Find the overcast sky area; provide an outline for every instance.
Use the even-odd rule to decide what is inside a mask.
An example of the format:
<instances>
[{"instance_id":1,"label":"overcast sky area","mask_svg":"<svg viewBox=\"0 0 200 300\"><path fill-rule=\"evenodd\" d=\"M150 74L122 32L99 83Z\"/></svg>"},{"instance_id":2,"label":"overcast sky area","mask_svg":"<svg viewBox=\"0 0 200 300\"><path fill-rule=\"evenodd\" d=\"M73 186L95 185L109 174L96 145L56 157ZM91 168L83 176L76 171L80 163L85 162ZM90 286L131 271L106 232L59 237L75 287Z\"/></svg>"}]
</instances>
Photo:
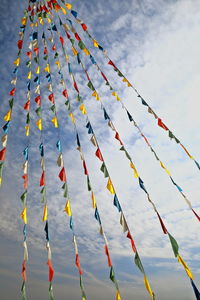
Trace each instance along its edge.
<instances>
[{"instance_id":1,"label":"overcast sky area","mask_svg":"<svg viewBox=\"0 0 200 300\"><path fill-rule=\"evenodd\" d=\"M200 120L199 116L200 64L200 2L196 0L133 0L122 1L102 0L73 0L72 5L98 42L106 49L109 56L166 124L188 149L198 162L200 162L199 139ZM195 298L190 282L185 272L173 254L168 237L163 233L156 215L145 194L140 188L127 159L104 118L100 103L95 100L87 86L86 78L69 49L70 58L77 82L103 155L152 288L158 300L194 300ZM141 177L168 229L178 242L180 255L184 258L194 275L194 282L200 288L199 223L134 126L127 118L126 112L111 94L103 79L85 55L80 55L95 86ZM9 136L2 186L0 192L0 300L21 299L21 266L23 259L23 222L20 216L22 205L20 197L23 192L22 167L24 160L22 153L27 144L24 127L27 119L23 106L26 101L27 56L30 28L28 28L25 38L21 65L18 76L17 90ZM99 226L94 217L94 212L75 138L74 128L65 106L56 68L52 66L53 73L52 77L60 127L61 139L81 264L84 271L83 280L88 300L115 300L115 288L109 278L109 270L104 250L104 242L99 232ZM55 300L69 299L73 300L80 299L79 276L75 263L72 239L72 234L69 228L69 217L63 212L65 201L58 176L59 169L56 163L58 153L56 147L58 136L51 123L52 115L46 87L45 74L41 72L41 82L43 98L44 140L47 178L46 178L49 213L49 231L53 264L55 272L53 283ZM101 164L95 155L96 149L90 141L91 136L87 133L85 118L79 110L75 92L70 83L67 66L63 64L63 71L68 87L84 154L105 232L108 239L110 253L123 300L147 300L149 296L143 285L143 278L134 263L134 254L131 250L129 241L123 233L119 220L120 216L113 204L113 198L106 188L107 181L100 170ZM111 83L162 161L187 196L196 212L200 215L199 192L200 172L194 163L174 140L170 140L166 131L157 126L157 122L141 103L132 89L127 87L108 64L102 53L92 46L91 41L76 23L75 28ZM41 174L39 145L40 141L40 133L36 126L37 117L35 113L36 105L32 96L30 142L30 155L27 240L29 255L27 267L27 300L49 300L47 256L45 245L44 223L42 222L43 206L40 202L40 190L39 183ZM27 0L0 0L0 65L1 69L0 86L0 127L6 122L2 119L9 109L8 102L17 50L18 32L23 11L27 6ZM53 54L49 54L53 66ZM74 22L74 18L68 13L69 18ZM39 37L43 34L39 27ZM45 61L41 61L43 71ZM62 31L67 46L68 42ZM46 31L47 37L51 34Z\"/></svg>"}]
</instances>

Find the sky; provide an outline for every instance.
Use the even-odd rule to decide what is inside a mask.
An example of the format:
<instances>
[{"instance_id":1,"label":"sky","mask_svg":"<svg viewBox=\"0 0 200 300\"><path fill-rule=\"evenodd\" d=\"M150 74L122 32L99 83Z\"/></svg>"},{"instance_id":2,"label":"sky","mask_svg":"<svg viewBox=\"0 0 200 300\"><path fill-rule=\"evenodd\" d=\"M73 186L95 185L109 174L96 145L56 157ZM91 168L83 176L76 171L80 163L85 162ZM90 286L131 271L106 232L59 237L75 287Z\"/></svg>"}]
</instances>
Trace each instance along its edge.
<instances>
[{"instance_id":1,"label":"sky","mask_svg":"<svg viewBox=\"0 0 200 300\"><path fill-rule=\"evenodd\" d=\"M199 127L200 45L199 41L200 29L200 3L195 0L158 0L96 1L75 1L71 3L98 42L106 49L109 56L156 112L199 162ZM140 189L127 160L112 132L105 122L100 104L92 97L83 73L74 58L70 55L70 60L94 130L98 139L100 147L148 277L157 299L190 300L195 299L188 277L173 255L168 238L163 234L154 211L146 199L145 193ZM135 128L128 120L125 112L111 94L99 74L83 54L83 60L105 106L154 202L168 229L178 242L180 253L194 274L195 284L200 287L200 275L198 222ZM22 153L27 144L24 127L26 118L23 105L26 101L26 81L27 69L25 65L27 58L25 54L28 50L28 29L24 46L11 127L9 133L9 137L3 182L0 192L0 288L1 300L14 299L21 299L21 266L23 259L23 223L20 217L22 206L20 198L23 191L22 166L24 159ZM91 201L76 144L74 130L61 96L56 69L52 66L54 91L56 99L65 164L81 264L84 271L83 278L87 299L104 300L115 299L115 289L109 278L109 271L104 250L104 242L99 233L99 228L94 216ZM44 121L44 138L47 179L47 194L49 210L49 230L55 274L53 283L55 299L80 299L79 279L74 260L73 246L68 217L63 211L65 204L58 175L56 143L58 139L57 133L52 126L44 75L42 81ZM66 65L63 70L67 82L83 150L104 228L109 244L110 253L123 300L135 299L140 300L150 299L144 287L142 275L135 266L133 253L119 223L119 215L112 203L113 199L105 187L107 183L100 170L101 164L95 156L95 148L90 142L85 126L85 119L78 108L75 91L71 88ZM76 29L126 106L162 161L171 172L175 180L182 188L196 211L200 215L199 194L199 171L178 144L169 139L166 132L157 126L154 118L139 101L133 90L125 86L98 50L93 47L90 41L77 24ZM40 191L39 182L41 173L39 152L40 134L35 124L37 119L34 110L37 104L33 103L31 113L30 150L30 181L28 201L28 217L27 240L29 255L27 270L27 299L49 299L47 257L45 246L44 225L42 221L43 206L40 202ZM13 65L17 52L18 29L27 1L11 1L0 0L0 65L1 69L0 102L0 126L4 124L3 117L8 110L8 104ZM53 62L53 57L50 53L50 61Z\"/></svg>"}]
</instances>

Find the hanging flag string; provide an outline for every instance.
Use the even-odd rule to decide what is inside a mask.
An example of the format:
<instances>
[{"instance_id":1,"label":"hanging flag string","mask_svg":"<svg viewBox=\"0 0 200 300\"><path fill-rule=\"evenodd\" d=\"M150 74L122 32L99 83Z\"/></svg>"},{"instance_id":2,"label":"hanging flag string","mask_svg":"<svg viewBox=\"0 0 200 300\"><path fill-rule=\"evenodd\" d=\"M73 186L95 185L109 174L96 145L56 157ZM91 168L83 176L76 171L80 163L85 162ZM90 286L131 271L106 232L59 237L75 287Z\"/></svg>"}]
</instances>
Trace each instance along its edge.
<instances>
[{"instance_id":1,"label":"hanging flag string","mask_svg":"<svg viewBox=\"0 0 200 300\"><path fill-rule=\"evenodd\" d=\"M130 239L132 248L135 254L135 263L136 265L140 270L143 274L144 278L144 284L147 290L151 297L151 299L154 299L154 294L151 288L145 272L143 267L137 250L132 236L123 212L119 201L113 185L110 177L104 160L95 135L87 114L86 109L85 111L82 105L81 111L82 109L86 117L87 123L88 134L92 134L91 142L95 145L96 149L96 156L101 160L103 164L102 165L101 170L104 174L105 177L108 178L107 188L114 197L113 205L117 207L117 208L120 213L120 224L122 225L123 231L124 232L128 232L127 234L127 238ZM69 61L69 58L63 46L64 54L64 55L67 59L68 63L68 69L71 80L72 78L73 88L76 90L77 94L77 100L80 102L81 98L77 84L75 80L75 77L71 69L71 65ZM70 114L73 124L75 121L74 114ZM99 216L97 213L96 217L97 221ZM54 31L58 31L57 28L53 27L57 30ZM90 186L90 183L88 183L88 186ZM111 273L111 278L113 278L112 275ZM62 42L64 43L64 39Z\"/></svg>"},{"instance_id":2,"label":"hanging flag string","mask_svg":"<svg viewBox=\"0 0 200 300\"><path fill-rule=\"evenodd\" d=\"M62 188L64 191L64 198L66 198L66 204L64 210L70 218L70 228L72 232L73 236L74 249L75 255L75 263L78 269L80 278L80 285L82 297L82 300L86 300L86 296L82 280L82 276L83 272L81 267L78 249L77 239L75 234L74 227L74 219L72 216L71 202L69 194L69 191L67 183L67 178L64 164L64 160L62 152L62 146L60 136L60 132L58 119L56 107L56 102L54 94L53 86L52 81L51 70L48 52L48 47L44 31L43 30L42 38L44 46L44 56L43 58L46 62L45 72L47 73L46 77L48 82L48 89L50 93L48 97L48 98L52 105L50 109L53 113L53 117L51 121L56 129L57 129L58 139L56 146L59 153L58 160L57 158L57 163L60 168L60 172L59 172L58 176L63 184ZM55 55L57 56L56 51L56 47L53 38L50 38L50 42L52 43L52 50L55 51ZM58 69L60 69L59 63L58 65L57 63Z\"/></svg>"},{"instance_id":3,"label":"hanging flag string","mask_svg":"<svg viewBox=\"0 0 200 300\"><path fill-rule=\"evenodd\" d=\"M132 161L132 160L119 136L119 135L114 126L113 123L105 110L104 111L104 115L105 119L108 119L108 126L112 128L111 129L115 131L115 137L119 142L122 147L120 149L124 151L127 157L130 161L130 165L134 172L134 176L138 179L138 182L140 187L145 193L147 197L147 199L151 204L159 220L162 229L165 235L167 233L172 247L172 249L175 255L178 259L178 262L181 263L190 279L193 280L193 276L187 265L185 263L179 253L178 250L179 247L176 241L171 235L166 228L162 219L161 218L155 205L150 198L150 196L146 189L146 188L143 181L139 175ZM90 78L85 69L84 70L88 80L88 86L92 91L93 92L92 96L95 96L96 100L100 100L100 97L95 88ZM75 80L74 74L73 74L71 66L70 65L69 72L70 73L72 80L73 78L73 83L74 87L79 95L79 91L77 83ZM89 120L87 115L87 122L86 128L87 127L88 129L88 133L94 134L93 129ZM100 160L104 162L104 161L99 147L97 143L97 150L95 154ZM114 194L114 189L112 185L112 182L110 181L107 186L108 187L110 188L110 192ZM67 37L70 38L68 33L66 30ZM83 105L85 105L84 104L81 98L78 100L81 100ZM174 245L176 245L176 249L177 251L175 251ZM61 21L59 25L63 25Z\"/></svg>"},{"instance_id":4,"label":"hanging flag string","mask_svg":"<svg viewBox=\"0 0 200 300\"><path fill-rule=\"evenodd\" d=\"M28 12L31 8L29 4L27 9L24 11L24 15L22 19L21 20L21 24L19 34L19 39L17 43L18 51L17 57L15 61L13 62L15 66L14 70L13 71L14 76L12 80L11 81L12 88L9 93L9 97L10 95L11 97L8 102L9 106L9 110L4 117L4 121L7 122L2 126L3 132L3 136L1 137L2 147L3 147L0 151L0 187L2 183L3 171L3 170L6 157L6 153L8 138L8 134L11 123L12 114L14 105L14 101L16 92L16 88L18 76L18 71L20 66L21 60L21 56L22 52L25 33L27 25L28 13Z\"/></svg>"},{"instance_id":5,"label":"hanging flag string","mask_svg":"<svg viewBox=\"0 0 200 300\"><path fill-rule=\"evenodd\" d=\"M130 161L130 165L134 172L134 177L138 178L138 182L140 187L144 191L147 196L148 201L151 203L155 211L161 225L162 229L165 234L168 234L169 237L171 237L170 233L167 230L157 210L155 205L150 198L150 196L145 187L143 181L140 177L132 161L132 160L119 136L119 135L115 128L104 107L103 106L104 111L104 115L105 119L108 119L108 124L111 129L115 131L115 137L119 142L121 146L121 150L125 151L125 153L127 157ZM92 91L93 92L92 96L95 96L96 99L101 101L99 95L96 90L87 73L85 69L84 70L84 71L86 75L89 82L88 81L88 86ZM103 162L103 158L100 150L98 146L98 148L96 152L96 156ZM174 252L174 249L171 241L175 239L174 238L170 239L170 240L173 252ZM88 132L91 133L90 131L94 129L90 128L91 124L87 127L91 129ZM78 91L78 88L77 83L73 85L76 86ZM188 274L192 274L191 273L186 272L189 277L193 277L188 275ZM181 262L182 258L177 261ZM73 75L71 67L70 69L70 70ZM177 254L179 259L180 254ZM71 76L73 77L75 81L74 75ZM67 35L69 34L66 31ZM88 123L90 123L89 120Z\"/></svg>"},{"instance_id":6,"label":"hanging flag string","mask_svg":"<svg viewBox=\"0 0 200 300\"><path fill-rule=\"evenodd\" d=\"M130 156L125 148L125 146L121 140L119 134L115 128L108 114L107 114L105 106L104 106L99 94L95 88L84 65L81 60L79 53L75 47L74 45L74 41L71 37L67 30L66 32L67 36L69 40L72 45L72 49L71 49L74 56L78 56L77 62L82 68L88 82L87 86L91 89L93 93L92 94L96 99L96 100L100 101L102 110L103 110L104 118L108 123L108 124L115 133L115 138L119 141L121 146L121 150L125 152L126 156L131 162L130 167L134 170L134 174L137 179L136 171L130 158ZM170 179L170 181L177 189L191 210L195 217L196 218L200 221L200 218L193 208L191 204L191 203L183 192L182 188L176 183L168 169L167 169L163 163L159 158L152 146L150 144L146 137L142 132L140 128L134 120L132 116L129 112L125 106L121 101L122 109L123 107L126 111L129 121L133 121L134 126L137 128L140 134L144 139L146 143L150 148L151 151L154 155L157 161L159 161L161 168L165 170L165 171L168 175ZM69 29L77 36L77 33L74 28ZM96 65L99 71L103 74L99 66L97 65ZM109 122L111 122L113 126L110 126ZM60 19L60 24L62 24L63 25L61 20ZM118 97L117 93L115 96ZM66 31L66 26L64 28ZM107 82L110 86L109 82L108 81ZM114 94L116 93L115 91Z\"/></svg>"},{"instance_id":7,"label":"hanging flag string","mask_svg":"<svg viewBox=\"0 0 200 300\"><path fill-rule=\"evenodd\" d=\"M61 0L69 10L71 10L71 14L75 19L77 23L81 25L81 28L87 35L92 42L93 46L98 49L103 53L105 57L108 61L108 64L112 66L114 70L117 74L127 86L132 88L135 92L140 100L142 104L143 105L147 107L148 113L152 114L156 120L157 121L157 125L163 129L168 132L168 135L171 140L173 139L177 142L176 143L180 145L190 159L192 159L199 170L200 170L200 165L194 157L189 152L186 148L181 142L174 134L165 124L162 120L155 112L152 108L147 102L140 94L137 90L123 74L120 70L109 57L106 50L98 43L96 39L94 39L90 33L89 34L88 28L84 22L80 19L79 20L77 11L71 9L72 8L71 4L67 3L66 4L64 0ZM80 39L79 44L83 51L84 51L86 55L90 55L91 61L92 59L94 64L97 64L96 63L93 57ZM117 101L121 101L119 97L118 97Z\"/></svg>"},{"instance_id":8,"label":"hanging flag string","mask_svg":"<svg viewBox=\"0 0 200 300\"><path fill-rule=\"evenodd\" d=\"M23 240L24 254L22 266L22 279L23 281L21 289L22 295L22 300L26 300L26 282L27 278L26 273L28 259L27 236L27 206L28 188L29 176L28 172L29 164L29 152L30 140L29 136L30 124L30 117L31 95L31 88L32 68L32 54L29 61L29 64L25 63L28 69L27 78L28 79L27 84L27 101L23 107L26 112L27 112L26 116L25 135L27 138L27 145L23 151L24 158L24 162L22 167L23 171L23 175L22 177L24 184L23 183L24 190L20 198L23 205L23 209L21 214L21 218L22 218L24 222L23 231ZM31 12L31 16L29 17L30 21L30 25L32 28L32 32L30 36L30 40L29 49L32 49L34 41L33 42L32 36L34 24L34 16L35 12L34 11L36 7L34 4L27 9Z\"/></svg>"},{"instance_id":9,"label":"hanging flag string","mask_svg":"<svg viewBox=\"0 0 200 300\"><path fill-rule=\"evenodd\" d=\"M77 142L77 150L78 150L80 154L80 158L83 165L84 174L86 175L87 179L87 183L88 191L91 192L92 206L95 212L94 217L97 221L99 225L100 231L99 231L103 238L105 243L104 249L108 262L108 266L110 270L110 274L114 274L114 268L111 259L109 251L108 241L104 230L99 211L97 204L97 202L92 186L86 162L82 148L78 131L76 124L76 121L71 108L71 104L70 98L67 91L67 86L65 82L62 70L62 66L60 61L59 54L57 51L55 56L54 54L55 65L56 64L58 68L58 73L60 76L60 82L62 86L63 90L62 95L64 96L65 100L67 99L66 103L67 109L71 118L73 118L73 122L76 140ZM120 300L121 298L119 287L116 279L115 278L114 282L116 289L116 299ZM51 24L51 36L51 40L54 41L53 32L54 30L57 34L58 32L54 29L56 29L55 24ZM61 46L64 52L64 56L66 57L65 52L63 46L63 37L58 35L59 39L61 43Z\"/></svg>"},{"instance_id":10,"label":"hanging flag string","mask_svg":"<svg viewBox=\"0 0 200 300\"><path fill-rule=\"evenodd\" d=\"M43 205L43 213L42 220L45 224L44 229L46 242L47 258L47 263L49 271L49 292L50 300L54 300L53 287L52 283L54 275L54 271L52 261L52 253L50 244L49 231L48 203L46 195L46 180L45 157L44 141L43 124L42 104L41 81L41 75L40 56L39 41L38 43L39 35L38 28L39 24L43 25L41 14L41 8L38 2L37 5L37 11L36 15L38 20L35 25L36 29L32 34L33 46L32 53L34 53L34 60L36 67L35 72L35 76L34 81L36 85L35 90L35 100L37 107L35 111L38 118L36 124L40 132L40 141L39 150L41 159L40 161L41 171L41 175L39 185L41 188L40 195L41 193L41 202Z\"/></svg>"}]
</instances>

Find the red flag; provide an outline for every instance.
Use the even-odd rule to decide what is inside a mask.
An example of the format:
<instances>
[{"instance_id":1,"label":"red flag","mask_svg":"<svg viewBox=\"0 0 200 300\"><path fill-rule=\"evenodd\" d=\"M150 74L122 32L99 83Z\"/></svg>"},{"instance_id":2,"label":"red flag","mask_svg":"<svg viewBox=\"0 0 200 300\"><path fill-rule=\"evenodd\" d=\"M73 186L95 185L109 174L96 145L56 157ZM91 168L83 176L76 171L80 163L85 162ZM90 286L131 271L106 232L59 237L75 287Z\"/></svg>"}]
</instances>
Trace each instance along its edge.
<instances>
[{"instance_id":1,"label":"red flag","mask_svg":"<svg viewBox=\"0 0 200 300\"><path fill-rule=\"evenodd\" d=\"M35 98L35 102L39 105L41 105L41 100L40 95Z\"/></svg>"},{"instance_id":2,"label":"red flag","mask_svg":"<svg viewBox=\"0 0 200 300\"><path fill-rule=\"evenodd\" d=\"M86 175L88 175L88 172L87 167L85 161L83 161L84 173Z\"/></svg>"},{"instance_id":3,"label":"red flag","mask_svg":"<svg viewBox=\"0 0 200 300\"><path fill-rule=\"evenodd\" d=\"M47 264L49 267L49 282L52 282L54 274L54 269L53 268L52 261L49 259L48 258Z\"/></svg>"},{"instance_id":4,"label":"red flag","mask_svg":"<svg viewBox=\"0 0 200 300\"><path fill-rule=\"evenodd\" d=\"M150 146L150 145L145 135L141 134L141 135L144 139L148 146Z\"/></svg>"},{"instance_id":5,"label":"red flag","mask_svg":"<svg viewBox=\"0 0 200 300\"><path fill-rule=\"evenodd\" d=\"M135 254L137 250L133 239L129 231L128 230L127 237L128 238L131 240L132 248Z\"/></svg>"},{"instance_id":6,"label":"red flag","mask_svg":"<svg viewBox=\"0 0 200 300\"><path fill-rule=\"evenodd\" d=\"M31 60L32 58L32 51L30 51L25 54L28 56Z\"/></svg>"},{"instance_id":7,"label":"red flag","mask_svg":"<svg viewBox=\"0 0 200 300\"><path fill-rule=\"evenodd\" d=\"M60 41L63 46L64 44L64 40L62 36L60 36Z\"/></svg>"},{"instance_id":8,"label":"red flag","mask_svg":"<svg viewBox=\"0 0 200 300\"><path fill-rule=\"evenodd\" d=\"M56 51L56 47L55 43L52 47L52 50L55 51Z\"/></svg>"},{"instance_id":9,"label":"red flag","mask_svg":"<svg viewBox=\"0 0 200 300\"><path fill-rule=\"evenodd\" d=\"M26 260L24 260L22 266L22 277L25 282L26 280Z\"/></svg>"},{"instance_id":10,"label":"red flag","mask_svg":"<svg viewBox=\"0 0 200 300\"><path fill-rule=\"evenodd\" d=\"M120 143L122 146L123 144L119 136L118 132L116 132L115 137Z\"/></svg>"},{"instance_id":11,"label":"red flag","mask_svg":"<svg viewBox=\"0 0 200 300\"><path fill-rule=\"evenodd\" d=\"M54 8L58 10L61 9L60 5L58 4L56 4Z\"/></svg>"},{"instance_id":12,"label":"red flag","mask_svg":"<svg viewBox=\"0 0 200 300\"><path fill-rule=\"evenodd\" d=\"M116 70L117 68L111 60L107 63L111 65L115 68Z\"/></svg>"},{"instance_id":13,"label":"red flag","mask_svg":"<svg viewBox=\"0 0 200 300\"><path fill-rule=\"evenodd\" d=\"M95 153L96 156L102 161L103 161L103 159L100 149L98 148Z\"/></svg>"},{"instance_id":14,"label":"red flag","mask_svg":"<svg viewBox=\"0 0 200 300\"><path fill-rule=\"evenodd\" d=\"M31 16L34 16L34 9L32 9L31 14Z\"/></svg>"},{"instance_id":15,"label":"red flag","mask_svg":"<svg viewBox=\"0 0 200 300\"><path fill-rule=\"evenodd\" d=\"M90 78L86 70L84 70L87 77L88 81L90 81Z\"/></svg>"},{"instance_id":16,"label":"red flag","mask_svg":"<svg viewBox=\"0 0 200 300\"><path fill-rule=\"evenodd\" d=\"M18 40L17 44L19 49L22 49L23 41L22 40Z\"/></svg>"},{"instance_id":17,"label":"red flag","mask_svg":"<svg viewBox=\"0 0 200 300\"><path fill-rule=\"evenodd\" d=\"M75 90L79 93L79 92L76 82L74 80L74 86Z\"/></svg>"},{"instance_id":18,"label":"red flag","mask_svg":"<svg viewBox=\"0 0 200 300\"><path fill-rule=\"evenodd\" d=\"M11 96L14 96L16 91L16 88L14 88L10 91L9 95Z\"/></svg>"},{"instance_id":19,"label":"red flag","mask_svg":"<svg viewBox=\"0 0 200 300\"><path fill-rule=\"evenodd\" d=\"M64 182L66 182L66 177L65 168L63 167L60 172L59 175L60 180Z\"/></svg>"},{"instance_id":20,"label":"red flag","mask_svg":"<svg viewBox=\"0 0 200 300\"><path fill-rule=\"evenodd\" d=\"M80 255L76 254L76 262L75 262L77 267L79 271L79 274L82 275L83 273L81 269L80 260L79 261L79 256Z\"/></svg>"},{"instance_id":21,"label":"red flag","mask_svg":"<svg viewBox=\"0 0 200 300\"><path fill-rule=\"evenodd\" d=\"M54 94L53 93L49 95L48 98L54 105Z\"/></svg>"},{"instance_id":22,"label":"red flag","mask_svg":"<svg viewBox=\"0 0 200 300\"><path fill-rule=\"evenodd\" d=\"M81 40L81 39L77 33L74 34L76 39L79 41Z\"/></svg>"},{"instance_id":23,"label":"red flag","mask_svg":"<svg viewBox=\"0 0 200 300\"><path fill-rule=\"evenodd\" d=\"M39 52L39 48L34 48L35 55L38 56Z\"/></svg>"},{"instance_id":24,"label":"red flag","mask_svg":"<svg viewBox=\"0 0 200 300\"><path fill-rule=\"evenodd\" d=\"M67 31L66 34L68 38L69 40L71 36L70 35Z\"/></svg>"},{"instance_id":25,"label":"red flag","mask_svg":"<svg viewBox=\"0 0 200 300\"><path fill-rule=\"evenodd\" d=\"M28 111L30 110L30 100L28 100L24 105L24 109Z\"/></svg>"},{"instance_id":26,"label":"red flag","mask_svg":"<svg viewBox=\"0 0 200 300\"><path fill-rule=\"evenodd\" d=\"M44 55L48 54L48 52L47 47L44 47L44 53L43 51Z\"/></svg>"},{"instance_id":27,"label":"red flag","mask_svg":"<svg viewBox=\"0 0 200 300\"><path fill-rule=\"evenodd\" d=\"M165 124L164 124L160 118L158 118L158 126L159 126L165 130L169 130L168 129Z\"/></svg>"},{"instance_id":28,"label":"red flag","mask_svg":"<svg viewBox=\"0 0 200 300\"><path fill-rule=\"evenodd\" d=\"M200 220L200 218L196 212L192 209L193 213L194 213L198 220L199 222Z\"/></svg>"},{"instance_id":29,"label":"red flag","mask_svg":"<svg viewBox=\"0 0 200 300\"><path fill-rule=\"evenodd\" d=\"M163 221L162 220L158 212L157 213L161 226L164 233L165 234L167 234L168 233Z\"/></svg>"},{"instance_id":30,"label":"red flag","mask_svg":"<svg viewBox=\"0 0 200 300\"><path fill-rule=\"evenodd\" d=\"M62 95L68 99L68 94L66 89L65 89L62 94L64 94Z\"/></svg>"},{"instance_id":31,"label":"red flag","mask_svg":"<svg viewBox=\"0 0 200 300\"><path fill-rule=\"evenodd\" d=\"M40 179L40 186L45 186L45 171L43 171Z\"/></svg>"},{"instance_id":32,"label":"red flag","mask_svg":"<svg viewBox=\"0 0 200 300\"><path fill-rule=\"evenodd\" d=\"M87 29L87 28L86 24L82 23L81 25L84 31L88 30Z\"/></svg>"},{"instance_id":33,"label":"red flag","mask_svg":"<svg viewBox=\"0 0 200 300\"><path fill-rule=\"evenodd\" d=\"M31 6L29 4L28 9L29 13L31 10Z\"/></svg>"},{"instance_id":34,"label":"red flag","mask_svg":"<svg viewBox=\"0 0 200 300\"><path fill-rule=\"evenodd\" d=\"M47 14L49 11L45 5L44 4L43 8Z\"/></svg>"},{"instance_id":35,"label":"red flag","mask_svg":"<svg viewBox=\"0 0 200 300\"><path fill-rule=\"evenodd\" d=\"M0 152L0 161L4 161L5 159L6 152L6 148L3 148Z\"/></svg>"},{"instance_id":36,"label":"red flag","mask_svg":"<svg viewBox=\"0 0 200 300\"><path fill-rule=\"evenodd\" d=\"M106 77L103 72L101 72L102 76L106 82L107 81L108 81Z\"/></svg>"},{"instance_id":37,"label":"red flag","mask_svg":"<svg viewBox=\"0 0 200 300\"><path fill-rule=\"evenodd\" d=\"M52 5L51 1L48 1L47 3L49 8L52 9L53 8Z\"/></svg>"},{"instance_id":38,"label":"red flag","mask_svg":"<svg viewBox=\"0 0 200 300\"><path fill-rule=\"evenodd\" d=\"M107 256L108 260L108 266L111 267L112 267L112 264L109 252L108 247L109 246L105 245L105 252Z\"/></svg>"},{"instance_id":39,"label":"red flag","mask_svg":"<svg viewBox=\"0 0 200 300\"><path fill-rule=\"evenodd\" d=\"M22 177L24 180L24 189L27 189L28 179L28 174L24 174Z\"/></svg>"}]
</instances>

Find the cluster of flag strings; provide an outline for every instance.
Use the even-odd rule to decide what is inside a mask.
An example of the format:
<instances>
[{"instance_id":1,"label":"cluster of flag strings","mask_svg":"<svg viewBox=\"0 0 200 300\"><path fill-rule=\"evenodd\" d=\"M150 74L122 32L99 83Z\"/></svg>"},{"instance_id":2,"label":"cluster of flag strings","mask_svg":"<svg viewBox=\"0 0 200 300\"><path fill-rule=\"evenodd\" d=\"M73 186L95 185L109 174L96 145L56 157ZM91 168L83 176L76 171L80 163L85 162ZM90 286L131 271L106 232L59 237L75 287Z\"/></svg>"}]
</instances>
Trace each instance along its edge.
<instances>
[{"instance_id":1,"label":"cluster of flag strings","mask_svg":"<svg viewBox=\"0 0 200 300\"><path fill-rule=\"evenodd\" d=\"M100 170L107 181L106 187L113 199L113 203L120 215L119 219L123 232L130 241L130 245L133 252L135 264L143 275L144 285L151 299L156 299L148 279L125 215L101 150L93 127L88 115L85 101L81 95L68 53L70 50L72 55L76 57L77 65L83 72L86 78L85 84L91 94L100 104L104 120L113 133L113 137L119 144L120 150L124 152L130 167L133 171L133 175L138 182L138 186L143 190L149 203L151 204L161 226L163 234L167 235L173 252L178 261L182 266L190 280L196 299L200 299L200 294L194 283L192 273L180 254L178 244L174 237L170 234L149 193L129 153L103 103L100 93L94 85L80 56L85 55L90 63L103 79L111 94L121 106L127 118L137 130L172 183L181 195L195 217L200 222L200 218L180 186L175 181L168 169L161 160L121 99L117 91L113 87L80 36L77 32L71 19L70 14L92 42L93 46L101 51L110 65L128 88L132 88L143 105L147 107L148 113L152 114L157 121L157 125L168 133L168 136L181 146L189 158L193 160L196 166L200 169L200 165L144 99L108 56L103 47L93 38L84 22L78 18L78 13L72 9L72 5L61 0L59 4L58 0L43 1L29 0L28 7L25 11L21 23L17 45L18 49L17 57L14 63L15 67L13 71L14 76L11 82L12 87L10 91L9 109L4 117L5 123L3 127L2 146L0 153L0 185L2 181L3 171L6 155L6 149L14 104L19 69L21 61L22 50L25 42L25 32L29 21L31 28L28 46L26 53L28 59L26 63L27 71L27 100L23 107L26 112L25 135L27 139L27 145L23 151L24 158L23 169L23 186L24 190L21 196L23 208L21 214L24 223L23 230L24 259L22 265L22 299L26 299L26 270L28 258L27 239L27 209L29 158L30 120L31 99L33 98L37 106L35 111L37 118L36 125L40 132L39 152L41 159L41 175L39 184L41 188L41 202L43 206L43 217L47 255L47 264L49 268L49 290L50 300L54 299L52 282L54 274L49 236L48 217L48 204L46 194L45 165L45 147L43 133L43 116L42 93L48 92L48 98L51 104L50 109L52 113L52 126L56 129L57 141L55 147L58 152L57 164L59 168L58 176L62 184L63 195L66 200L64 210L69 217L69 227L72 233L74 246L75 264L78 270L80 278L80 287L82 300L86 300L86 294L83 282L83 272L80 261L77 238L75 232L71 203L62 149L55 91L58 92L52 77L49 53L53 54L54 60L60 79L61 94L63 98L68 115L71 119L74 130L74 134L83 167L83 172L86 177L87 189L90 194L94 211L94 216L99 225L99 231L104 243L104 249L109 269L109 276L116 288L116 300L122 299L111 258L108 242L101 219L97 201L95 196L81 143L80 136L76 125L76 121L68 92L66 80L63 74L63 66L68 65L69 80L68 85L76 92L80 111L85 119L88 136L95 149L95 155L101 164ZM46 92L41 87L42 71L45 76ZM58 49L62 50L62 56L58 53ZM70 46L66 47L67 39ZM45 68L40 67L45 63Z\"/></svg>"}]
</instances>

